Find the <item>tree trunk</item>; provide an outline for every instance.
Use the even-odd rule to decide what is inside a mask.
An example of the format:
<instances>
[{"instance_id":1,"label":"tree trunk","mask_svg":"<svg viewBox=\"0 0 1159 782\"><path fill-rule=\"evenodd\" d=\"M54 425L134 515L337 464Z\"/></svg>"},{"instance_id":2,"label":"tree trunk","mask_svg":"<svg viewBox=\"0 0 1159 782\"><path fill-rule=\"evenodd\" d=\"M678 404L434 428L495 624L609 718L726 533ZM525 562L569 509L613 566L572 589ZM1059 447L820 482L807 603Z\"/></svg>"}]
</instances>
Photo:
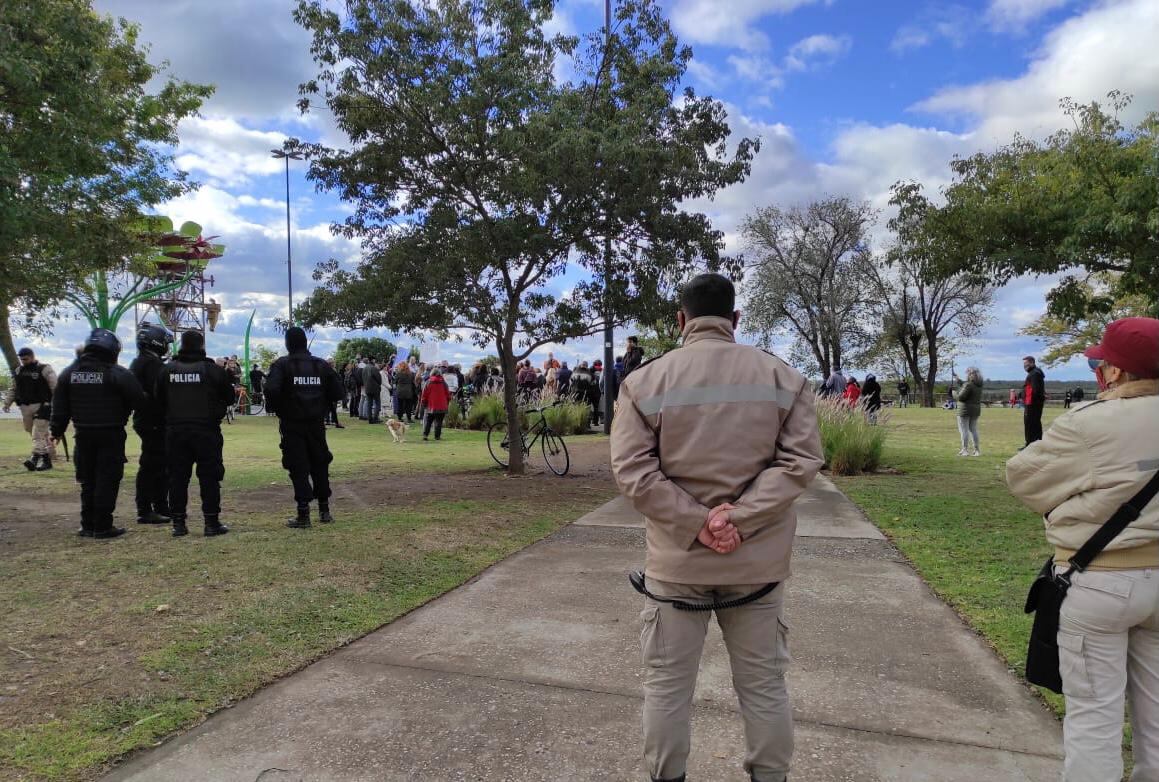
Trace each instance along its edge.
<instances>
[{"instance_id":1,"label":"tree trunk","mask_svg":"<svg viewBox=\"0 0 1159 782\"><path fill-rule=\"evenodd\" d=\"M497 347L504 377L504 403L508 425L509 439L509 454L508 475L512 476L523 475L525 471L524 455L521 446L522 436L512 436L519 431L520 422L519 410L517 398L518 390L513 353L511 346L502 342L497 342Z\"/></svg>"},{"instance_id":2,"label":"tree trunk","mask_svg":"<svg viewBox=\"0 0 1159 782\"><path fill-rule=\"evenodd\" d=\"M0 351L2 351L11 373L15 374L19 366L19 362L10 327L10 314L9 303L5 301L0 301Z\"/></svg>"},{"instance_id":3,"label":"tree trunk","mask_svg":"<svg viewBox=\"0 0 1159 782\"><path fill-rule=\"evenodd\" d=\"M923 406L928 407L935 407L935 392L936 378L938 370L938 353L936 347L930 347L928 351L929 365L927 369L926 386L923 390Z\"/></svg>"}]
</instances>

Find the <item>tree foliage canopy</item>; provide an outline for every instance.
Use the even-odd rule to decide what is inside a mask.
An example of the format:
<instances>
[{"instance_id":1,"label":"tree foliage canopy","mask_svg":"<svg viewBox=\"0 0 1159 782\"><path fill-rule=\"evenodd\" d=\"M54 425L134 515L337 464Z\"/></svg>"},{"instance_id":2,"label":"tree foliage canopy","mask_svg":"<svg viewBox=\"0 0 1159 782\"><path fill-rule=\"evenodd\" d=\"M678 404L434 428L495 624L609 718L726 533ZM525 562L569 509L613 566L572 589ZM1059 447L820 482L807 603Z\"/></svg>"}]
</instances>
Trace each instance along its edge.
<instances>
[{"instance_id":1,"label":"tree foliage canopy","mask_svg":"<svg viewBox=\"0 0 1159 782\"><path fill-rule=\"evenodd\" d=\"M380 364L398 355L398 347L392 342L380 337L354 337L342 339L338 344L333 357L335 368L340 371L348 362L353 361L360 356L364 358L374 357Z\"/></svg>"},{"instance_id":2,"label":"tree foliage canopy","mask_svg":"<svg viewBox=\"0 0 1159 782\"><path fill-rule=\"evenodd\" d=\"M1115 273L1095 273L1091 278L1080 283L1083 288L1080 295L1087 300L1111 300L1109 309L1101 307L1086 317L1058 316L1047 312L1019 332L1023 335L1035 337L1046 343L1047 349L1040 359L1047 366L1055 366L1066 362L1100 341L1107 325L1114 320L1129 317L1147 316L1151 311L1152 301L1145 295L1116 292L1121 288Z\"/></svg>"},{"instance_id":3,"label":"tree foliage canopy","mask_svg":"<svg viewBox=\"0 0 1159 782\"><path fill-rule=\"evenodd\" d=\"M932 406L934 384L948 349L954 341L975 337L985 325L993 300L994 286L967 273L953 271L961 249L954 237L944 231L939 210L922 193L920 184L898 183L893 186L890 204L899 211L887 224L895 238L882 262L867 266L872 304L868 307L880 329L873 343L873 351L899 354L907 374L915 379L916 391L927 406Z\"/></svg>"},{"instance_id":4,"label":"tree foliage canopy","mask_svg":"<svg viewBox=\"0 0 1159 782\"><path fill-rule=\"evenodd\" d=\"M9 312L18 305L30 320L60 300L68 284L93 271L113 267L140 249L135 226L142 210L186 192L191 186L184 173L172 169L172 149L179 120L194 113L213 88L165 78L155 93L147 87L163 70L149 63L134 25L95 14L89 0L8 0L0 5L0 343L10 353Z\"/></svg>"},{"instance_id":5,"label":"tree foliage canopy","mask_svg":"<svg viewBox=\"0 0 1159 782\"><path fill-rule=\"evenodd\" d=\"M1068 275L1048 296L1050 314L1071 321L1109 313L1118 294L1146 296L1155 307L1159 304L1159 116L1152 112L1136 127L1125 127L1116 115L1129 104L1129 97L1114 91L1108 95L1109 110L1098 103L1080 104L1065 98L1060 104L1074 126L1060 131L1041 143L1020 137L996 151L953 161L956 180L946 191L945 226L969 252L958 254L956 270L978 274L1000 284L1020 275L1057 273L1077 268L1087 273L1115 273L1114 290L1085 285L1083 274Z\"/></svg>"},{"instance_id":6,"label":"tree foliage canopy","mask_svg":"<svg viewBox=\"0 0 1159 782\"><path fill-rule=\"evenodd\" d=\"M745 219L741 230L754 257L755 270L748 287L748 308L741 325L768 347L775 334L787 331L796 340L792 357L810 373L818 372L824 377L867 338L865 316L869 299L868 266L873 262L866 238L876 216L869 204L854 202L846 197L831 197L805 205L784 209L774 206L759 209Z\"/></svg>"},{"instance_id":7,"label":"tree foliage canopy","mask_svg":"<svg viewBox=\"0 0 1159 782\"><path fill-rule=\"evenodd\" d=\"M682 200L710 195L746 176L758 144L745 138L729 154L728 129L722 104L689 91L676 94L692 52L678 43L655 0L627 0L619 4L610 47L598 35L581 40L543 32L555 6L551 0L457 0L417 5L406 0L347 0L343 15L318 0L301 0L294 15L312 34L318 77L302 86L304 110L317 98L325 101L351 142L349 150L295 142L310 157L310 178L353 204L354 212L336 230L363 243L363 261L351 271L334 260L320 266L315 275L322 285L298 311L303 322L402 330L462 331L480 345L494 344L504 364L509 388L514 389L514 363L541 345L594 333L603 327L604 239L612 244L609 303L615 321L626 322L698 263L720 266L723 239L704 216L680 210ZM566 66L576 73L565 83L555 73Z\"/></svg>"}]
</instances>

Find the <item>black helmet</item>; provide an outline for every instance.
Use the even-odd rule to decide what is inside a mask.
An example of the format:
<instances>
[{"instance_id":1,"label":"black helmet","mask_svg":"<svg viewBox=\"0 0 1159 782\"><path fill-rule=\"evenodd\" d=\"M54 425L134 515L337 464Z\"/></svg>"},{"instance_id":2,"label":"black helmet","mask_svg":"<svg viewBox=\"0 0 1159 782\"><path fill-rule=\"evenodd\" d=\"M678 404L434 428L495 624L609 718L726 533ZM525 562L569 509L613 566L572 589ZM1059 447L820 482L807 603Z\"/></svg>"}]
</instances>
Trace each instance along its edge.
<instances>
[{"instance_id":1,"label":"black helmet","mask_svg":"<svg viewBox=\"0 0 1159 782\"><path fill-rule=\"evenodd\" d=\"M164 326L147 323L142 323L136 334L136 343L139 350L148 350L160 356L165 354L174 340L173 334Z\"/></svg>"},{"instance_id":2,"label":"black helmet","mask_svg":"<svg viewBox=\"0 0 1159 782\"><path fill-rule=\"evenodd\" d=\"M114 332L103 328L95 328L85 341L84 348L85 352L102 352L109 355L115 362L121 350L121 342Z\"/></svg>"}]
</instances>

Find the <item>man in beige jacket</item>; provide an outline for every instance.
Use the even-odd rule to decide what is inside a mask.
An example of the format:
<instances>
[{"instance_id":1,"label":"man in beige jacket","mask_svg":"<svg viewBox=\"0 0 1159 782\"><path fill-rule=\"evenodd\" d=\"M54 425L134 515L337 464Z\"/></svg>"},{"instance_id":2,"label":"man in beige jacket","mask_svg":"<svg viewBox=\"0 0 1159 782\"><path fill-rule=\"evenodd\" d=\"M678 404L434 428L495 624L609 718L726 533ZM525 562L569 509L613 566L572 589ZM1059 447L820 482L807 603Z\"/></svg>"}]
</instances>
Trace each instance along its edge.
<instances>
[{"instance_id":1,"label":"man in beige jacket","mask_svg":"<svg viewBox=\"0 0 1159 782\"><path fill-rule=\"evenodd\" d=\"M1134 761L1133 782L1159 781L1159 500L1154 500L1096 557L1086 571L1075 573L1060 612L1058 644L1066 712L1064 724L1065 782L1119 782L1123 769L1121 746L1125 696L1130 698ZM1029 445L1007 463L1007 484L1016 497L1044 517L1047 540L1054 546L1056 567L1065 568L1076 553L1122 505L1132 499L1159 469L1159 319L1129 318L1110 323L1100 344L1085 352L1102 390L1097 401L1071 410L1056 419L1043 438Z\"/></svg>"},{"instance_id":2,"label":"man in beige jacket","mask_svg":"<svg viewBox=\"0 0 1159 782\"><path fill-rule=\"evenodd\" d=\"M812 392L806 379L774 355L734 342L737 319L733 283L718 274L705 274L691 280L682 291L679 319L684 346L638 367L623 383L612 431L612 467L620 489L646 518L646 587L650 594L643 612L642 653L645 666L644 739L646 764L654 781L682 782L689 748L691 703L710 611L678 610L669 600L675 598L704 605L739 599L777 583L769 593L744 605L715 611L728 649L746 732L746 769L754 782L782 782L787 778L793 747L792 717L784 675L789 658L782 604L796 522L791 506L822 466L823 458Z\"/></svg>"},{"instance_id":3,"label":"man in beige jacket","mask_svg":"<svg viewBox=\"0 0 1159 782\"><path fill-rule=\"evenodd\" d=\"M54 446L49 436L49 418L52 396L56 386L57 376L52 367L38 362L32 349L24 346L18 353L19 367L13 377L13 383L4 399L3 410L6 414L14 403L20 407L25 431L32 437L32 454L23 464L30 471L43 471L52 469L52 459L55 454Z\"/></svg>"}]
</instances>

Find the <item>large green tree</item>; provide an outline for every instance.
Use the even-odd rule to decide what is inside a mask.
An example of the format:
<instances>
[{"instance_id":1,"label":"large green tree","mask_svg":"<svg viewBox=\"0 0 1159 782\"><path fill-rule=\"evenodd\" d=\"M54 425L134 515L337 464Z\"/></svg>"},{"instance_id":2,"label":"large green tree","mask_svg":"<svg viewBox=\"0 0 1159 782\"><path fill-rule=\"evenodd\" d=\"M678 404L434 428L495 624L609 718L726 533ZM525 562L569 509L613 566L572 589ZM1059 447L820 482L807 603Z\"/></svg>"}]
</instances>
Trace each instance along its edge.
<instances>
[{"instance_id":1,"label":"large green tree","mask_svg":"<svg viewBox=\"0 0 1159 782\"><path fill-rule=\"evenodd\" d=\"M213 88L165 78L155 87L163 69L149 63L134 24L97 15L88 0L6 0L0 4L0 346L11 368L17 365L9 321L19 312L27 326L50 329L52 312L70 284L95 271L116 267L143 249L135 226L143 210L187 191L192 185L171 165L178 121L194 113Z\"/></svg>"},{"instance_id":2,"label":"large green tree","mask_svg":"<svg viewBox=\"0 0 1159 782\"><path fill-rule=\"evenodd\" d=\"M743 220L742 231L755 267L749 278L747 310L741 325L767 347L778 333L786 332L793 337L792 359L809 373L818 373L825 378L867 340L866 317L870 297L868 267L874 262L867 242L876 214L868 203L857 203L846 197L829 197L804 205L785 208L774 206L759 208Z\"/></svg>"},{"instance_id":3,"label":"large green tree","mask_svg":"<svg viewBox=\"0 0 1159 782\"><path fill-rule=\"evenodd\" d=\"M358 357L374 357L380 364L398 355L398 347L390 341L379 337L355 337L342 339L338 344L334 353L334 360L336 369L341 370L349 362L354 360Z\"/></svg>"},{"instance_id":4,"label":"large green tree","mask_svg":"<svg viewBox=\"0 0 1159 782\"><path fill-rule=\"evenodd\" d=\"M740 180L748 173L757 142L741 139L730 152L728 126L722 104L679 87L692 52L679 44L654 0L620 2L609 44L602 35L579 39L544 34L555 4L550 0L457 0L419 5L403 0L346 0L342 14L321 2L301 0L295 16L311 33L320 76L302 87L304 109L316 98L324 100L350 141L349 150L295 143L310 156L310 178L354 204L354 213L335 230L363 241L364 259L353 271L329 261L315 273L321 286L297 312L302 322L467 334L479 345L494 345L505 371L508 420L517 420L515 364L541 345L596 333L604 327L602 299L606 278L613 321L628 322L694 264L720 265L723 239L703 215L680 210L679 204ZM521 454L511 453L511 472L523 470ZM570 82L557 79L557 67L576 74Z\"/></svg>"},{"instance_id":5,"label":"large green tree","mask_svg":"<svg viewBox=\"0 0 1159 782\"><path fill-rule=\"evenodd\" d=\"M1035 337L1046 344L1047 349L1040 360L1047 366L1055 366L1066 362L1100 341L1107 324L1121 318L1151 315L1152 299L1141 294L1126 294L1117 292L1121 287L1115 273L1096 273L1080 284L1087 290L1082 290L1082 297L1088 301L1110 299L1110 308L1102 308L1084 317L1060 316L1047 312L1021 330L1020 334Z\"/></svg>"},{"instance_id":6,"label":"large green tree","mask_svg":"<svg viewBox=\"0 0 1159 782\"><path fill-rule=\"evenodd\" d=\"M1001 284L1020 275L1070 272L1048 296L1050 315L1072 322L1109 313L1120 295L1142 295L1150 301L1153 312L1159 305L1159 114L1153 112L1133 128L1125 126L1117 117L1131 99L1112 91L1107 106L1064 99L1060 105L1074 124L1041 142L1020 137L996 151L953 161L955 182L946 189L945 226L969 252L958 254L956 268ZM1087 285L1088 274L1113 273L1116 281L1113 289Z\"/></svg>"},{"instance_id":7,"label":"large green tree","mask_svg":"<svg viewBox=\"0 0 1159 782\"><path fill-rule=\"evenodd\" d=\"M993 300L994 286L969 274L954 270L961 248L953 236L942 230L938 207L931 203L916 183L899 182L893 186L890 203L898 212L887 224L893 234L893 242L883 258L866 266L869 283L869 307L878 328L871 350L879 356L901 355L908 375L914 378L916 392L925 407L933 406L935 381L951 347L958 342L976 336L985 325ZM886 360L891 370L894 362Z\"/></svg>"}]
</instances>

